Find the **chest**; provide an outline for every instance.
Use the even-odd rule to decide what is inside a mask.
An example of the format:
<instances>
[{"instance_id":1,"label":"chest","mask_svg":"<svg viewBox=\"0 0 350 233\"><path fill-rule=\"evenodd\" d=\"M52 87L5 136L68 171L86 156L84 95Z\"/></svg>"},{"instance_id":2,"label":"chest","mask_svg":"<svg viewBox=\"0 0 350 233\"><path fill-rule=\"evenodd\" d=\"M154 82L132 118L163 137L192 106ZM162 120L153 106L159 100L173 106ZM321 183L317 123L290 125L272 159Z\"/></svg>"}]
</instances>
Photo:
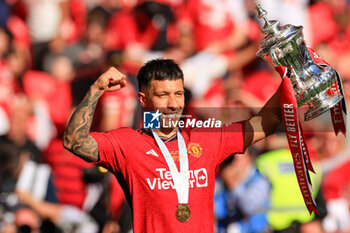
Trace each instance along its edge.
<instances>
[{"instance_id":1,"label":"chest","mask_svg":"<svg viewBox=\"0 0 350 233\"><path fill-rule=\"evenodd\" d=\"M167 163L159 147L154 143L146 143L142 146L134 147L133 157L128 159L129 167L133 167L133 169L126 172L130 175L130 179L137 180L137 183L143 186L150 190L169 190L174 189L173 179ZM202 188L208 187L211 182L215 179L215 172L214 149L205 145L200 141L186 141L186 145L189 168L189 185L191 189ZM171 142L165 143L176 166L178 171L180 171L180 158L177 140Z\"/></svg>"}]
</instances>

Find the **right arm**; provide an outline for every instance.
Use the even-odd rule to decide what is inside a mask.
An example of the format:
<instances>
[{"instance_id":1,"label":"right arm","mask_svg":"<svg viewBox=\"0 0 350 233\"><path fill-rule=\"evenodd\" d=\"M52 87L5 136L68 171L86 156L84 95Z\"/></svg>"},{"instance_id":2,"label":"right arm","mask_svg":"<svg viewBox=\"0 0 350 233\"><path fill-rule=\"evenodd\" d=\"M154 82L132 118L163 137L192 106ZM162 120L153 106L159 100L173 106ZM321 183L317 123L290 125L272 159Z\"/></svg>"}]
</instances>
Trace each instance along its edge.
<instances>
[{"instance_id":1,"label":"right arm","mask_svg":"<svg viewBox=\"0 0 350 233\"><path fill-rule=\"evenodd\" d=\"M102 94L107 91L114 91L118 90L126 85L126 76L113 67L112 67L100 76L89 89L89 91L74 112L63 135L63 146L76 155L89 162L95 162L99 160L97 141L89 134L93 118L97 103Z\"/></svg>"}]
</instances>

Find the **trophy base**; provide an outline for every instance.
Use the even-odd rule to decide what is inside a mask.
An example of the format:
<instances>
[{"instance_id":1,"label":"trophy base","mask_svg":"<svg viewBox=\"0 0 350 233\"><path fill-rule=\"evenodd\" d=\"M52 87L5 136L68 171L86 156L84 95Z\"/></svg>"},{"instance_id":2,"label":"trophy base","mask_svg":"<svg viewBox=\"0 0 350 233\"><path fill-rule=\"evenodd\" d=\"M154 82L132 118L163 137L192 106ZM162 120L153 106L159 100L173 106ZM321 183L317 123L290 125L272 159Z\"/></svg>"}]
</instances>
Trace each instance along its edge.
<instances>
[{"instance_id":1,"label":"trophy base","mask_svg":"<svg viewBox=\"0 0 350 233\"><path fill-rule=\"evenodd\" d=\"M317 108L309 108L307 112L305 113L304 117L304 121L308 121L313 119L321 115L333 107L342 100L343 96L341 95L337 95L330 97L325 93L322 95L327 96L324 101L317 100L320 101Z\"/></svg>"}]
</instances>

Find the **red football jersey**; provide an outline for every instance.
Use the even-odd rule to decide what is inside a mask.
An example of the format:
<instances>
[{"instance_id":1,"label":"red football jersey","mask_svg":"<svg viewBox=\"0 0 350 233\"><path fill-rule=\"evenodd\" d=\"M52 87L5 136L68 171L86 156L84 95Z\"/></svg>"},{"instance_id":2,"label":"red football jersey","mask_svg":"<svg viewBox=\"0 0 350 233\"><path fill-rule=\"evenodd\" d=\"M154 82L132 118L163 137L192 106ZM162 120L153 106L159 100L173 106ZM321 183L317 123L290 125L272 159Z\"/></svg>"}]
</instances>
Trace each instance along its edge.
<instances>
[{"instance_id":1,"label":"red football jersey","mask_svg":"<svg viewBox=\"0 0 350 233\"><path fill-rule=\"evenodd\" d=\"M51 141L47 148L43 153L44 161L49 164L52 170L53 176L53 182L56 188L56 192L57 198L60 204L68 204L73 205L79 208L82 208L86 197L86 185L83 181L83 170L91 167L92 165L88 163L64 149L62 142L62 139L59 138L51 140Z\"/></svg>"},{"instance_id":2,"label":"red football jersey","mask_svg":"<svg viewBox=\"0 0 350 233\"><path fill-rule=\"evenodd\" d=\"M190 232L213 232L213 198L215 179L215 167L231 154L243 152L244 122L240 122L214 129L202 128L185 129L181 131L187 147L190 177L189 182L189 207L191 211L191 217L185 224L176 219L176 213L178 202L177 196L168 166L150 130L142 129L136 131L130 128L122 128L105 133L91 133L98 143L100 160L97 164L106 168L117 177L133 210L133 224L135 233L144 232L160 233L179 232L183 233ZM178 143L176 135L164 141L179 170Z\"/></svg>"}]
</instances>

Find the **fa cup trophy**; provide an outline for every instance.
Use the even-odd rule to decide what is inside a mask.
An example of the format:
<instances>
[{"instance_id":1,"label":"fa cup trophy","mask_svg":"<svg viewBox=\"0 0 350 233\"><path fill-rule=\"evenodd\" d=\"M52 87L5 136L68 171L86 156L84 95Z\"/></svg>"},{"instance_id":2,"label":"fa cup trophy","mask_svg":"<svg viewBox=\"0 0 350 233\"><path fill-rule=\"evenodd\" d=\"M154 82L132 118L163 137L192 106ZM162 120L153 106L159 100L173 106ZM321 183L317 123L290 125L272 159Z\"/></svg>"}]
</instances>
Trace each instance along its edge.
<instances>
[{"instance_id":1,"label":"fa cup trophy","mask_svg":"<svg viewBox=\"0 0 350 233\"><path fill-rule=\"evenodd\" d=\"M279 25L279 21L275 20L269 21L266 17L267 12L258 5L257 6L258 17L264 19L265 23L261 31L267 36L260 42L260 48L256 55L272 63L275 67L282 65L288 69L287 77L291 80L295 94L296 99L299 107L305 105L309 106L305 116L305 120L310 120L320 115L335 106L344 97L339 93L329 91L336 81L336 72L330 65L317 65L312 58L303 39L302 26L294 26L289 24L281 27Z\"/></svg>"},{"instance_id":2,"label":"fa cup trophy","mask_svg":"<svg viewBox=\"0 0 350 233\"><path fill-rule=\"evenodd\" d=\"M317 213L316 203L312 193L312 186L309 171L315 172L312 165L307 147L305 138L302 131L301 123L299 120L298 107L307 105L308 109L305 115L305 120L310 120L320 115L330 109L333 127L337 135L340 130L345 134L345 118L346 110L341 83L340 77L335 70L324 61L314 52L305 45L302 32L303 27L299 26L287 25L280 27L277 20L268 21L266 17L267 12L258 5L256 6L259 18L264 18L265 24L261 31L266 34L264 38L260 43L260 48L256 55L272 63L283 77L280 89L280 100L283 122L287 139L293 160L295 172L302 195L307 208L310 214L314 211Z\"/></svg>"}]
</instances>

